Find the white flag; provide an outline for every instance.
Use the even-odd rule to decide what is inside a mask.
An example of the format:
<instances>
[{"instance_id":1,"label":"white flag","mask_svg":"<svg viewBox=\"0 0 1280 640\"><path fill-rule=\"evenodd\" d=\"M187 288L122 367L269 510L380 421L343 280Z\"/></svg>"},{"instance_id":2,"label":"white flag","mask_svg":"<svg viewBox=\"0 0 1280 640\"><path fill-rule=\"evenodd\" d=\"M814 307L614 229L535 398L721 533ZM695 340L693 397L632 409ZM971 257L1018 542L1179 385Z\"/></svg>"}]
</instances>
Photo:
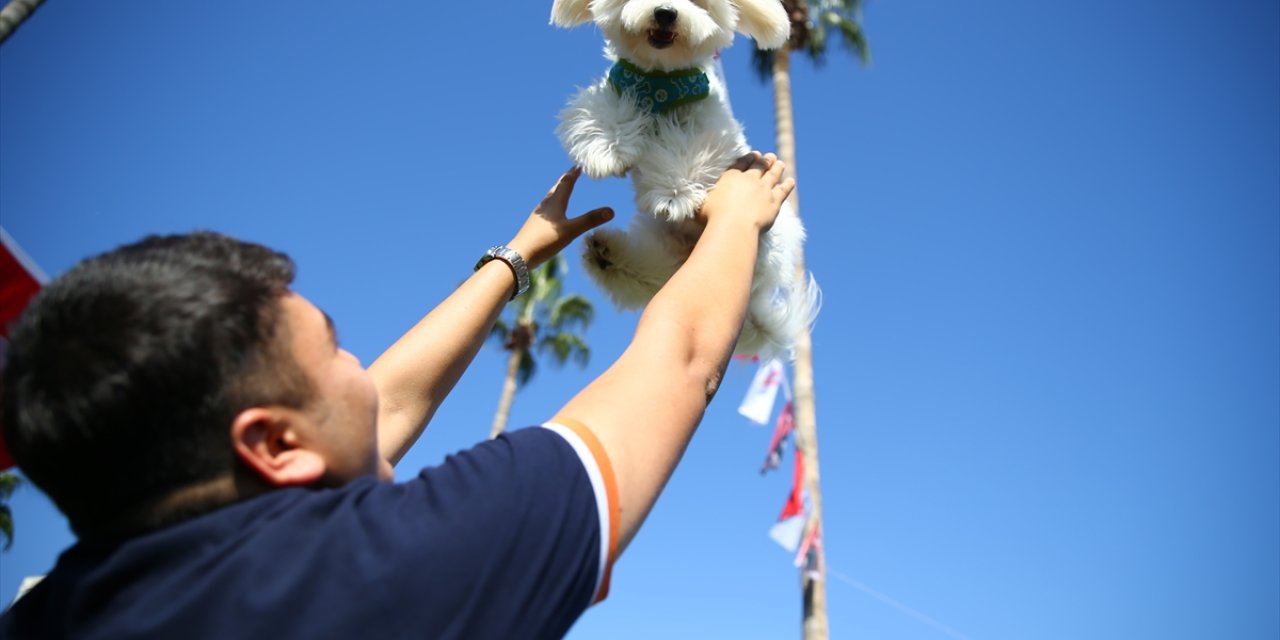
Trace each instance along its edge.
<instances>
[{"instance_id":1,"label":"white flag","mask_svg":"<svg viewBox=\"0 0 1280 640\"><path fill-rule=\"evenodd\" d=\"M795 553L801 545L807 518L805 515L796 515L774 524L769 530L769 536L788 552Z\"/></svg>"},{"instance_id":2,"label":"white flag","mask_svg":"<svg viewBox=\"0 0 1280 640\"><path fill-rule=\"evenodd\" d=\"M767 424L772 413L774 404L779 387L783 385L784 370L782 362L775 358L761 364L753 379L752 383L739 407L739 413L758 424L763 425Z\"/></svg>"}]
</instances>

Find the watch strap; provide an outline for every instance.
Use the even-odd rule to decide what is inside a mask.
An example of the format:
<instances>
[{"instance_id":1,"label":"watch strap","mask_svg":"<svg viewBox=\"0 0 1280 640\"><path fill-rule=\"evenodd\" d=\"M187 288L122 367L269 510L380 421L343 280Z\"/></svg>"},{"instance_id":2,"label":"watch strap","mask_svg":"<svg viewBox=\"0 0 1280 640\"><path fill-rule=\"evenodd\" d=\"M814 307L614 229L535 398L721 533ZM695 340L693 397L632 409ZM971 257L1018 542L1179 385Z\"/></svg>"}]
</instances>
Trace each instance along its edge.
<instances>
[{"instance_id":1,"label":"watch strap","mask_svg":"<svg viewBox=\"0 0 1280 640\"><path fill-rule=\"evenodd\" d=\"M504 245L497 245L488 249L475 265L474 269L478 270L488 262L495 259L501 260L509 266L512 271L516 281L516 288L513 294L512 299L526 292L530 285L530 276L527 264L518 252Z\"/></svg>"}]
</instances>

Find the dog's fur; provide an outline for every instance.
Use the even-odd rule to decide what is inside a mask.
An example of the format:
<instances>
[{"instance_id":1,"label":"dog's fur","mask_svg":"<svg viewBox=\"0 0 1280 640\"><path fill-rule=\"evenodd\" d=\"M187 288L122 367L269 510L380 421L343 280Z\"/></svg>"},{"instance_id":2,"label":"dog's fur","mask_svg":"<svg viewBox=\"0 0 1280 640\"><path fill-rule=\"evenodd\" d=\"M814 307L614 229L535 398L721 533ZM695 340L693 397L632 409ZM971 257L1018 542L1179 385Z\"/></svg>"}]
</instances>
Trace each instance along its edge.
<instances>
[{"instance_id":1,"label":"dog's fur","mask_svg":"<svg viewBox=\"0 0 1280 640\"><path fill-rule=\"evenodd\" d=\"M594 21L607 39L606 58L622 58L643 70L664 72L697 67L706 73L710 82L710 97L656 115L641 107L631 93L618 94L605 78L579 92L561 113L557 133L572 160L593 178L631 174L639 210L628 231L599 230L586 239L584 261L588 272L621 308L639 308L646 304L688 256L702 229L693 217L719 176L736 160L750 151L741 127L731 112L721 79L713 68L715 53L731 44L736 30L754 38L762 48L777 48L787 41L790 23L778 0L554 0L551 24L570 27ZM799 330L814 320L818 305L818 290L811 277L802 283L795 275L805 232L791 206L784 206L771 229L761 236L747 318L735 352L765 357L788 353ZM659 25L654 12L672 10L678 15L669 25Z\"/></svg>"}]
</instances>

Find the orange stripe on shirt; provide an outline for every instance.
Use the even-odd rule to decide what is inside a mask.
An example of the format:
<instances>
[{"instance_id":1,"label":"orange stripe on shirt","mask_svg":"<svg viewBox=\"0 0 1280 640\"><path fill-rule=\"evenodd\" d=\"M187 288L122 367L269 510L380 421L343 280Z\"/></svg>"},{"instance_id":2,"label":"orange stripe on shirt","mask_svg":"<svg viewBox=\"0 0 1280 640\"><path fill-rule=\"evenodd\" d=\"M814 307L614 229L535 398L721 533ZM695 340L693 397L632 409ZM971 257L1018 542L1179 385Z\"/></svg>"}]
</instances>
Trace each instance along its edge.
<instances>
[{"instance_id":1,"label":"orange stripe on shirt","mask_svg":"<svg viewBox=\"0 0 1280 640\"><path fill-rule=\"evenodd\" d=\"M557 417L549 422L567 427L582 439L594 457L601 473L605 486L608 504L609 522L609 530L607 562L597 598L592 604L603 601L608 593L612 568L617 556L620 533L620 503L615 475L609 458L604 448L588 427L575 419L563 417Z\"/></svg>"}]
</instances>

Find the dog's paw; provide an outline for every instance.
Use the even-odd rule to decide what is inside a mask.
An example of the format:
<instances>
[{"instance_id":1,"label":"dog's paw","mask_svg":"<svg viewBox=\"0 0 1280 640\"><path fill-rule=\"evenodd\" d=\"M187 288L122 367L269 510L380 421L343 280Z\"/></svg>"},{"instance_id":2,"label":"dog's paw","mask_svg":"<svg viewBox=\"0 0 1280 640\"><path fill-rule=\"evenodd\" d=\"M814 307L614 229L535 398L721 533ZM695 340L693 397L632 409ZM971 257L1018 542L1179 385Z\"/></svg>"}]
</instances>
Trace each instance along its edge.
<instances>
[{"instance_id":1,"label":"dog's paw","mask_svg":"<svg viewBox=\"0 0 1280 640\"><path fill-rule=\"evenodd\" d=\"M584 238L583 249L583 264L587 273L608 295L620 309L641 309L653 296L666 280L644 270L645 264L636 254L637 249L631 245L626 234L615 230L603 229L596 231Z\"/></svg>"},{"instance_id":2,"label":"dog's paw","mask_svg":"<svg viewBox=\"0 0 1280 640\"><path fill-rule=\"evenodd\" d=\"M589 268L603 274L615 268L608 236L610 235L608 230L601 230L587 236L584 240L584 246L583 259Z\"/></svg>"},{"instance_id":3,"label":"dog's paw","mask_svg":"<svg viewBox=\"0 0 1280 640\"><path fill-rule=\"evenodd\" d=\"M680 222L693 219L698 209L705 200L705 191L695 192L689 189L676 189L661 191L655 189L641 193L637 199L637 204L641 210L647 211L658 218L673 222Z\"/></svg>"},{"instance_id":4,"label":"dog's paw","mask_svg":"<svg viewBox=\"0 0 1280 640\"><path fill-rule=\"evenodd\" d=\"M624 176L632 164L628 159L617 153L606 142L586 148L583 153L575 159L586 175L593 179Z\"/></svg>"}]
</instances>

